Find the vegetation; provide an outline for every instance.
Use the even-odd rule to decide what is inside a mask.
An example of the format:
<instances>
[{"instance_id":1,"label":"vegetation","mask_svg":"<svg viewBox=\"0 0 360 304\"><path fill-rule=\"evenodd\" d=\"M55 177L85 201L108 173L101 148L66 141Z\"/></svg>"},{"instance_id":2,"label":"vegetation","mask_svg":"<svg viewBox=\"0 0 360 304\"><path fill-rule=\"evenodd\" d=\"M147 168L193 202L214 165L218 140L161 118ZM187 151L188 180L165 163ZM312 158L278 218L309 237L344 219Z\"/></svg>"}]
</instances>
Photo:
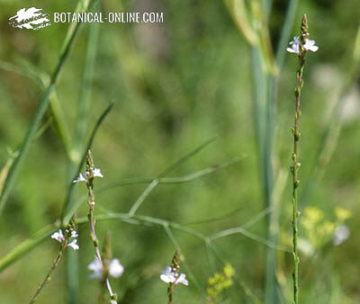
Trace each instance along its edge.
<instances>
[{"instance_id":1,"label":"vegetation","mask_svg":"<svg viewBox=\"0 0 360 304\"><path fill-rule=\"evenodd\" d=\"M36 31L12 28L7 20L28 3L2 1L0 48L0 114L0 303L8 303L106 303L265 303L352 304L360 301L357 258L360 246L356 236L360 228L355 216L359 211L359 150L356 146L359 136L360 7L357 0L339 2L234 0L214 1L98 1L82 0L69 4L57 0L35 4L50 14L65 11L149 11L164 12L164 22L151 24L56 23ZM306 56L305 72L296 74L298 57L285 51L299 30L304 12L308 18L308 27L320 50ZM294 88L297 84L301 92L301 110L296 106L297 118L301 117L301 140L295 152L294 145L299 129L294 124ZM293 289L293 271L299 257L300 261L295 281L299 288ZM74 183L81 172L86 184Z\"/></svg>"}]
</instances>

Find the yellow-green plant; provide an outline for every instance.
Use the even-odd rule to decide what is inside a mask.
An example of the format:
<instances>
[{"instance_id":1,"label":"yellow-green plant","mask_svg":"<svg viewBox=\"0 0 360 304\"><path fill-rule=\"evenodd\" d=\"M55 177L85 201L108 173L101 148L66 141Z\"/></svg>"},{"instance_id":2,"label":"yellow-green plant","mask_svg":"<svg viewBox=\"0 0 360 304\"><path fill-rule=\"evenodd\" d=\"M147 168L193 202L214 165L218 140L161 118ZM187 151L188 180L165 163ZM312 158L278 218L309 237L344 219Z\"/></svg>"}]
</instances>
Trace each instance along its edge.
<instances>
[{"instance_id":1,"label":"yellow-green plant","mask_svg":"<svg viewBox=\"0 0 360 304\"><path fill-rule=\"evenodd\" d=\"M348 236L346 236L348 228L343 224L352 216L350 211L340 207L334 207L334 219L327 219L322 210L313 206L311 206L304 209L303 217L301 223L304 233L304 239L301 239L301 248L305 253L320 249L330 242L332 241L334 245L338 245L344 241Z\"/></svg>"},{"instance_id":2,"label":"yellow-green plant","mask_svg":"<svg viewBox=\"0 0 360 304\"><path fill-rule=\"evenodd\" d=\"M208 279L207 296L208 294L208 303L216 303L216 300L228 289L233 285L233 276L235 275L235 271L233 267L228 263L226 263L222 271L223 272L218 272Z\"/></svg>"}]
</instances>

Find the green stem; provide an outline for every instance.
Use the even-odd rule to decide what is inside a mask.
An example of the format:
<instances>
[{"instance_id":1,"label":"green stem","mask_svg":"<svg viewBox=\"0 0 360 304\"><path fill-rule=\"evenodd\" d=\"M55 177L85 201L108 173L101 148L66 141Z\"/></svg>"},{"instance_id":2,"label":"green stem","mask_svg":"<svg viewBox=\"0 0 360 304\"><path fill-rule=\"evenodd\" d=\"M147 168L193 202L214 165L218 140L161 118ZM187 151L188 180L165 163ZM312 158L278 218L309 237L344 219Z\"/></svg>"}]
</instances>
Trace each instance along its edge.
<instances>
[{"instance_id":1,"label":"green stem","mask_svg":"<svg viewBox=\"0 0 360 304\"><path fill-rule=\"evenodd\" d=\"M53 264L47 274L45 278L38 288L33 296L30 301L29 304L32 304L36 302L37 298L47 283L51 280L51 276L61 260L66 247L66 241L64 241L61 246L59 251L58 255L54 261Z\"/></svg>"},{"instance_id":2,"label":"green stem","mask_svg":"<svg viewBox=\"0 0 360 304\"><path fill-rule=\"evenodd\" d=\"M301 90L303 85L303 74L305 62L305 53L303 52L299 56L299 60L300 66L297 72L297 85L295 89L295 95L296 99L295 104L295 116L293 134L294 143L293 146L293 153L292 155L293 165L291 169L292 173L293 181L293 185L292 200L293 206L292 219L293 241L293 256L294 262L293 285L293 296L294 304L298 304L298 296L299 292L298 281L298 273L299 261L297 244L298 232L298 218L299 214L298 207L298 195L297 191L300 182L298 178L298 172L301 164L298 161L298 143L300 139L299 120L301 114L300 109L301 94Z\"/></svg>"},{"instance_id":3,"label":"green stem","mask_svg":"<svg viewBox=\"0 0 360 304\"><path fill-rule=\"evenodd\" d=\"M88 151L87 170L89 176L87 184L88 192L88 199L89 209L88 218L90 226L90 236L94 246L96 258L103 263L103 258L102 260L99 244L98 238L96 234L95 225L94 209L95 205L95 198L93 190L94 186L94 178L93 171L94 165L91 154L90 150ZM106 287L112 300L117 300L117 295L113 291L108 277L105 277L105 283Z\"/></svg>"},{"instance_id":4,"label":"green stem","mask_svg":"<svg viewBox=\"0 0 360 304\"><path fill-rule=\"evenodd\" d=\"M168 304L172 304L173 302L174 285L175 284L170 283L168 289Z\"/></svg>"}]
</instances>

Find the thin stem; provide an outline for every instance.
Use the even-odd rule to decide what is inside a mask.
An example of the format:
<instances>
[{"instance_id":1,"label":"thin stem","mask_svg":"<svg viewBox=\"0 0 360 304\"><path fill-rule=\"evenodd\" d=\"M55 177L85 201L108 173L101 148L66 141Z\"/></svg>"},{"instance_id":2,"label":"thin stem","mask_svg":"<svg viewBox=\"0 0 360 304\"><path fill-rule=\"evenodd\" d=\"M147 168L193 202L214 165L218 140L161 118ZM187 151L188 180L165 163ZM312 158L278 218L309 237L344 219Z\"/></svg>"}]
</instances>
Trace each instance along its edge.
<instances>
[{"instance_id":1,"label":"thin stem","mask_svg":"<svg viewBox=\"0 0 360 304\"><path fill-rule=\"evenodd\" d=\"M174 285L175 284L170 283L168 289L168 304L172 304L173 302Z\"/></svg>"},{"instance_id":2,"label":"thin stem","mask_svg":"<svg viewBox=\"0 0 360 304\"><path fill-rule=\"evenodd\" d=\"M159 184L159 180L158 179L154 179L146 188L143 192L135 202L129 211L129 215L131 216L135 215L135 214L137 210L141 205L146 198L155 187Z\"/></svg>"},{"instance_id":3,"label":"thin stem","mask_svg":"<svg viewBox=\"0 0 360 304\"><path fill-rule=\"evenodd\" d=\"M300 111L301 91L303 84L303 73L305 61L304 57L305 53L304 53L299 56L300 67L297 72L297 85L295 91L296 100L295 103L295 115L293 135L294 142L293 145L293 151L292 158L293 162L292 171L293 182L292 201L293 206L292 219L293 241L293 252L294 266L293 281L294 299L294 303L297 304L298 302L298 295L299 291L298 284L298 271L299 261L297 244L298 232L298 218L299 214L298 209L298 194L297 192L299 184L298 173L300 166L300 162L298 162L298 144L301 134L299 128L299 120L301 113Z\"/></svg>"},{"instance_id":4,"label":"thin stem","mask_svg":"<svg viewBox=\"0 0 360 304\"><path fill-rule=\"evenodd\" d=\"M293 208L292 215L293 248L293 260L294 264L293 281L293 303L298 304L299 292L299 286L298 282L299 272L299 263L297 239L298 239L298 218L300 213L298 209L298 188L300 181L298 177L298 172L301 164L298 160L298 145L301 135L299 127L301 97L301 92L303 85L303 76L305 61L306 50L304 47L306 40L309 35L306 15L304 15L301 25L300 32L299 50L297 54L299 59L299 68L297 71L297 84L295 90L295 115L293 133L293 150L292 157L293 163L291 170L293 180L292 201Z\"/></svg>"},{"instance_id":5,"label":"thin stem","mask_svg":"<svg viewBox=\"0 0 360 304\"><path fill-rule=\"evenodd\" d=\"M63 242L61 245L58 255L54 261L44 280L42 282L31 299L29 303L30 304L32 304L36 302L37 298L47 283L51 280L51 276L61 260L66 247L66 242Z\"/></svg>"},{"instance_id":6,"label":"thin stem","mask_svg":"<svg viewBox=\"0 0 360 304\"><path fill-rule=\"evenodd\" d=\"M96 257L99 261L103 263L100 250L98 238L96 233L95 224L94 210L95 206L95 197L93 189L94 185L93 180L94 182L94 166L90 150L88 152L87 169L88 179L87 183L88 193L88 199L89 209L88 218L90 226L90 236L95 249L95 253ZM116 300L117 296L113 291L108 277L106 277L105 282L106 287L112 300Z\"/></svg>"}]
</instances>

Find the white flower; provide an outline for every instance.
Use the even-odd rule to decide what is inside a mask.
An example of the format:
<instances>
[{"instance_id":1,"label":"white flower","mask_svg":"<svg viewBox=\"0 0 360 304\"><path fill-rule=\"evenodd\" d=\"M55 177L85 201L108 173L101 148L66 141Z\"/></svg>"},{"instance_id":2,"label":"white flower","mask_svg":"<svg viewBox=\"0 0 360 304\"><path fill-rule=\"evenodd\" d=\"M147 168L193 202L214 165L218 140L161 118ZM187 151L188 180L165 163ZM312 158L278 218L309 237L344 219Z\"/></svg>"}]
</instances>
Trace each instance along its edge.
<instances>
[{"instance_id":1,"label":"white flower","mask_svg":"<svg viewBox=\"0 0 360 304\"><path fill-rule=\"evenodd\" d=\"M93 260L88 266L88 269L92 271L94 272L88 277L92 278L101 279L103 275L103 266L101 261L97 259Z\"/></svg>"},{"instance_id":2,"label":"white flower","mask_svg":"<svg viewBox=\"0 0 360 304\"><path fill-rule=\"evenodd\" d=\"M67 243L66 246L66 247L70 247L74 249L74 250L78 250L79 248L76 237L78 237L78 235L76 231L74 229L71 233L70 238L73 239L72 241ZM65 242L65 238L61 229L59 229L59 230L51 235L51 238L56 240L61 243ZM67 233L68 233L67 229L66 232Z\"/></svg>"},{"instance_id":3,"label":"white flower","mask_svg":"<svg viewBox=\"0 0 360 304\"><path fill-rule=\"evenodd\" d=\"M167 266L163 272L161 273L160 278L163 282L168 283L172 283L176 280L175 275L174 271L173 273L170 266Z\"/></svg>"},{"instance_id":4,"label":"white flower","mask_svg":"<svg viewBox=\"0 0 360 304\"><path fill-rule=\"evenodd\" d=\"M59 230L51 235L51 238L56 240L61 243L65 240L65 238L63 234L61 229L59 229Z\"/></svg>"},{"instance_id":5,"label":"white flower","mask_svg":"<svg viewBox=\"0 0 360 304\"><path fill-rule=\"evenodd\" d=\"M186 275L183 273L182 272L176 282L176 284L181 283L184 285L188 286L188 280L186 279Z\"/></svg>"},{"instance_id":6,"label":"white flower","mask_svg":"<svg viewBox=\"0 0 360 304\"><path fill-rule=\"evenodd\" d=\"M112 259L109 265L109 273L112 277L117 278L121 276L124 271L124 268L120 263L118 259Z\"/></svg>"},{"instance_id":7,"label":"white flower","mask_svg":"<svg viewBox=\"0 0 360 304\"><path fill-rule=\"evenodd\" d=\"M170 266L167 266L163 272L161 273L160 278L163 282L168 283L172 283L175 285L181 283L187 286L188 284L188 282L186 278L186 275L182 273L180 275L176 272L173 272Z\"/></svg>"},{"instance_id":8,"label":"white flower","mask_svg":"<svg viewBox=\"0 0 360 304\"><path fill-rule=\"evenodd\" d=\"M80 173L78 178L74 180L73 179L73 183L83 182L87 183L87 179Z\"/></svg>"},{"instance_id":9,"label":"white flower","mask_svg":"<svg viewBox=\"0 0 360 304\"><path fill-rule=\"evenodd\" d=\"M309 51L316 52L319 48L319 47L315 45L315 40L305 39L305 44L303 45L301 43L300 38L299 36L295 36L293 41L290 42L291 47L288 47L287 50L290 53L295 53L300 56L301 54L300 46L303 46L303 47L305 51Z\"/></svg>"},{"instance_id":10,"label":"white flower","mask_svg":"<svg viewBox=\"0 0 360 304\"><path fill-rule=\"evenodd\" d=\"M88 267L89 271L90 270L94 272L90 275L90 278L102 279L103 278L104 270L103 263L97 258L89 264ZM116 278L120 277L123 273L124 272L124 268L120 263L118 259L113 259L109 262L104 261L106 262L104 263L108 263L108 267L109 275L115 278Z\"/></svg>"},{"instance_id":11,"label":"white flower","mask_svg":"<svg viewBox=\"0 0 360 304\"><path fill-rule=\"evenodd\" d=\"M74 249L74 250L78 250L79 248L78 244L77 243L77 239L75 239L73 240L65 246L68 247L70 247Z\"/></svg>"},{"instance_id":12,"label":"white flower","mask_svg":"<svg viewBox=\"0 0 360 304\"><path fill-rule=\"evenodd\" d=\"M319 48L319 47L315 45L315 40L311 40L307 39L306 38L304 48L306 51L311 50L309 51L316 52Z\"/></svg>"},{"instance_id":13,"label":"white flower","mask_svg":"<svg viewBox=\"0 0 360 304\"><path fill-rule=\"evenodd\" d=\"M100 169L98 168L94 168L93 171L93 176L95 177L99 177L103 178L103 176Z\"/></svg>"},{"instance_id":14,"label":"white flower","mask_svg":"<svg viewBox=\"0 0 360 304\"><path fill-rule=\"evenodd\" d=\"M80 173L78 178L73 181L73 183L83 182L87 183L90 176L90 172L89 171L85 171L84 175L81 173ZM93 168L92 171L93 177L99 177L103 178L103 176L100 169L98 168Z\"/></svg>"},{"instance_id":15,"label":"white flower","mask_svg":"<svg viewBox=\"0 0 360 304\"><path fill-rule=\"evenodd\" d=\"M336 246L340 245L342 243L349 238L350 234L350 229L345 225L340 225L335 229L333 237L333 244Z\"/></svg>"},{"instance_id":16,"label":"white flower","mask_svg":"<svg viewBox=\"0 0 360 304\"><path fill-rule=\"evenodd\" d=\"M300 53L299 46L300 48L300 43L299 36L294 36L294 40L289 43L292 46L287 48L287 51L291 53L295 53L299 55Z\"/></svg>"}]
</instances>

